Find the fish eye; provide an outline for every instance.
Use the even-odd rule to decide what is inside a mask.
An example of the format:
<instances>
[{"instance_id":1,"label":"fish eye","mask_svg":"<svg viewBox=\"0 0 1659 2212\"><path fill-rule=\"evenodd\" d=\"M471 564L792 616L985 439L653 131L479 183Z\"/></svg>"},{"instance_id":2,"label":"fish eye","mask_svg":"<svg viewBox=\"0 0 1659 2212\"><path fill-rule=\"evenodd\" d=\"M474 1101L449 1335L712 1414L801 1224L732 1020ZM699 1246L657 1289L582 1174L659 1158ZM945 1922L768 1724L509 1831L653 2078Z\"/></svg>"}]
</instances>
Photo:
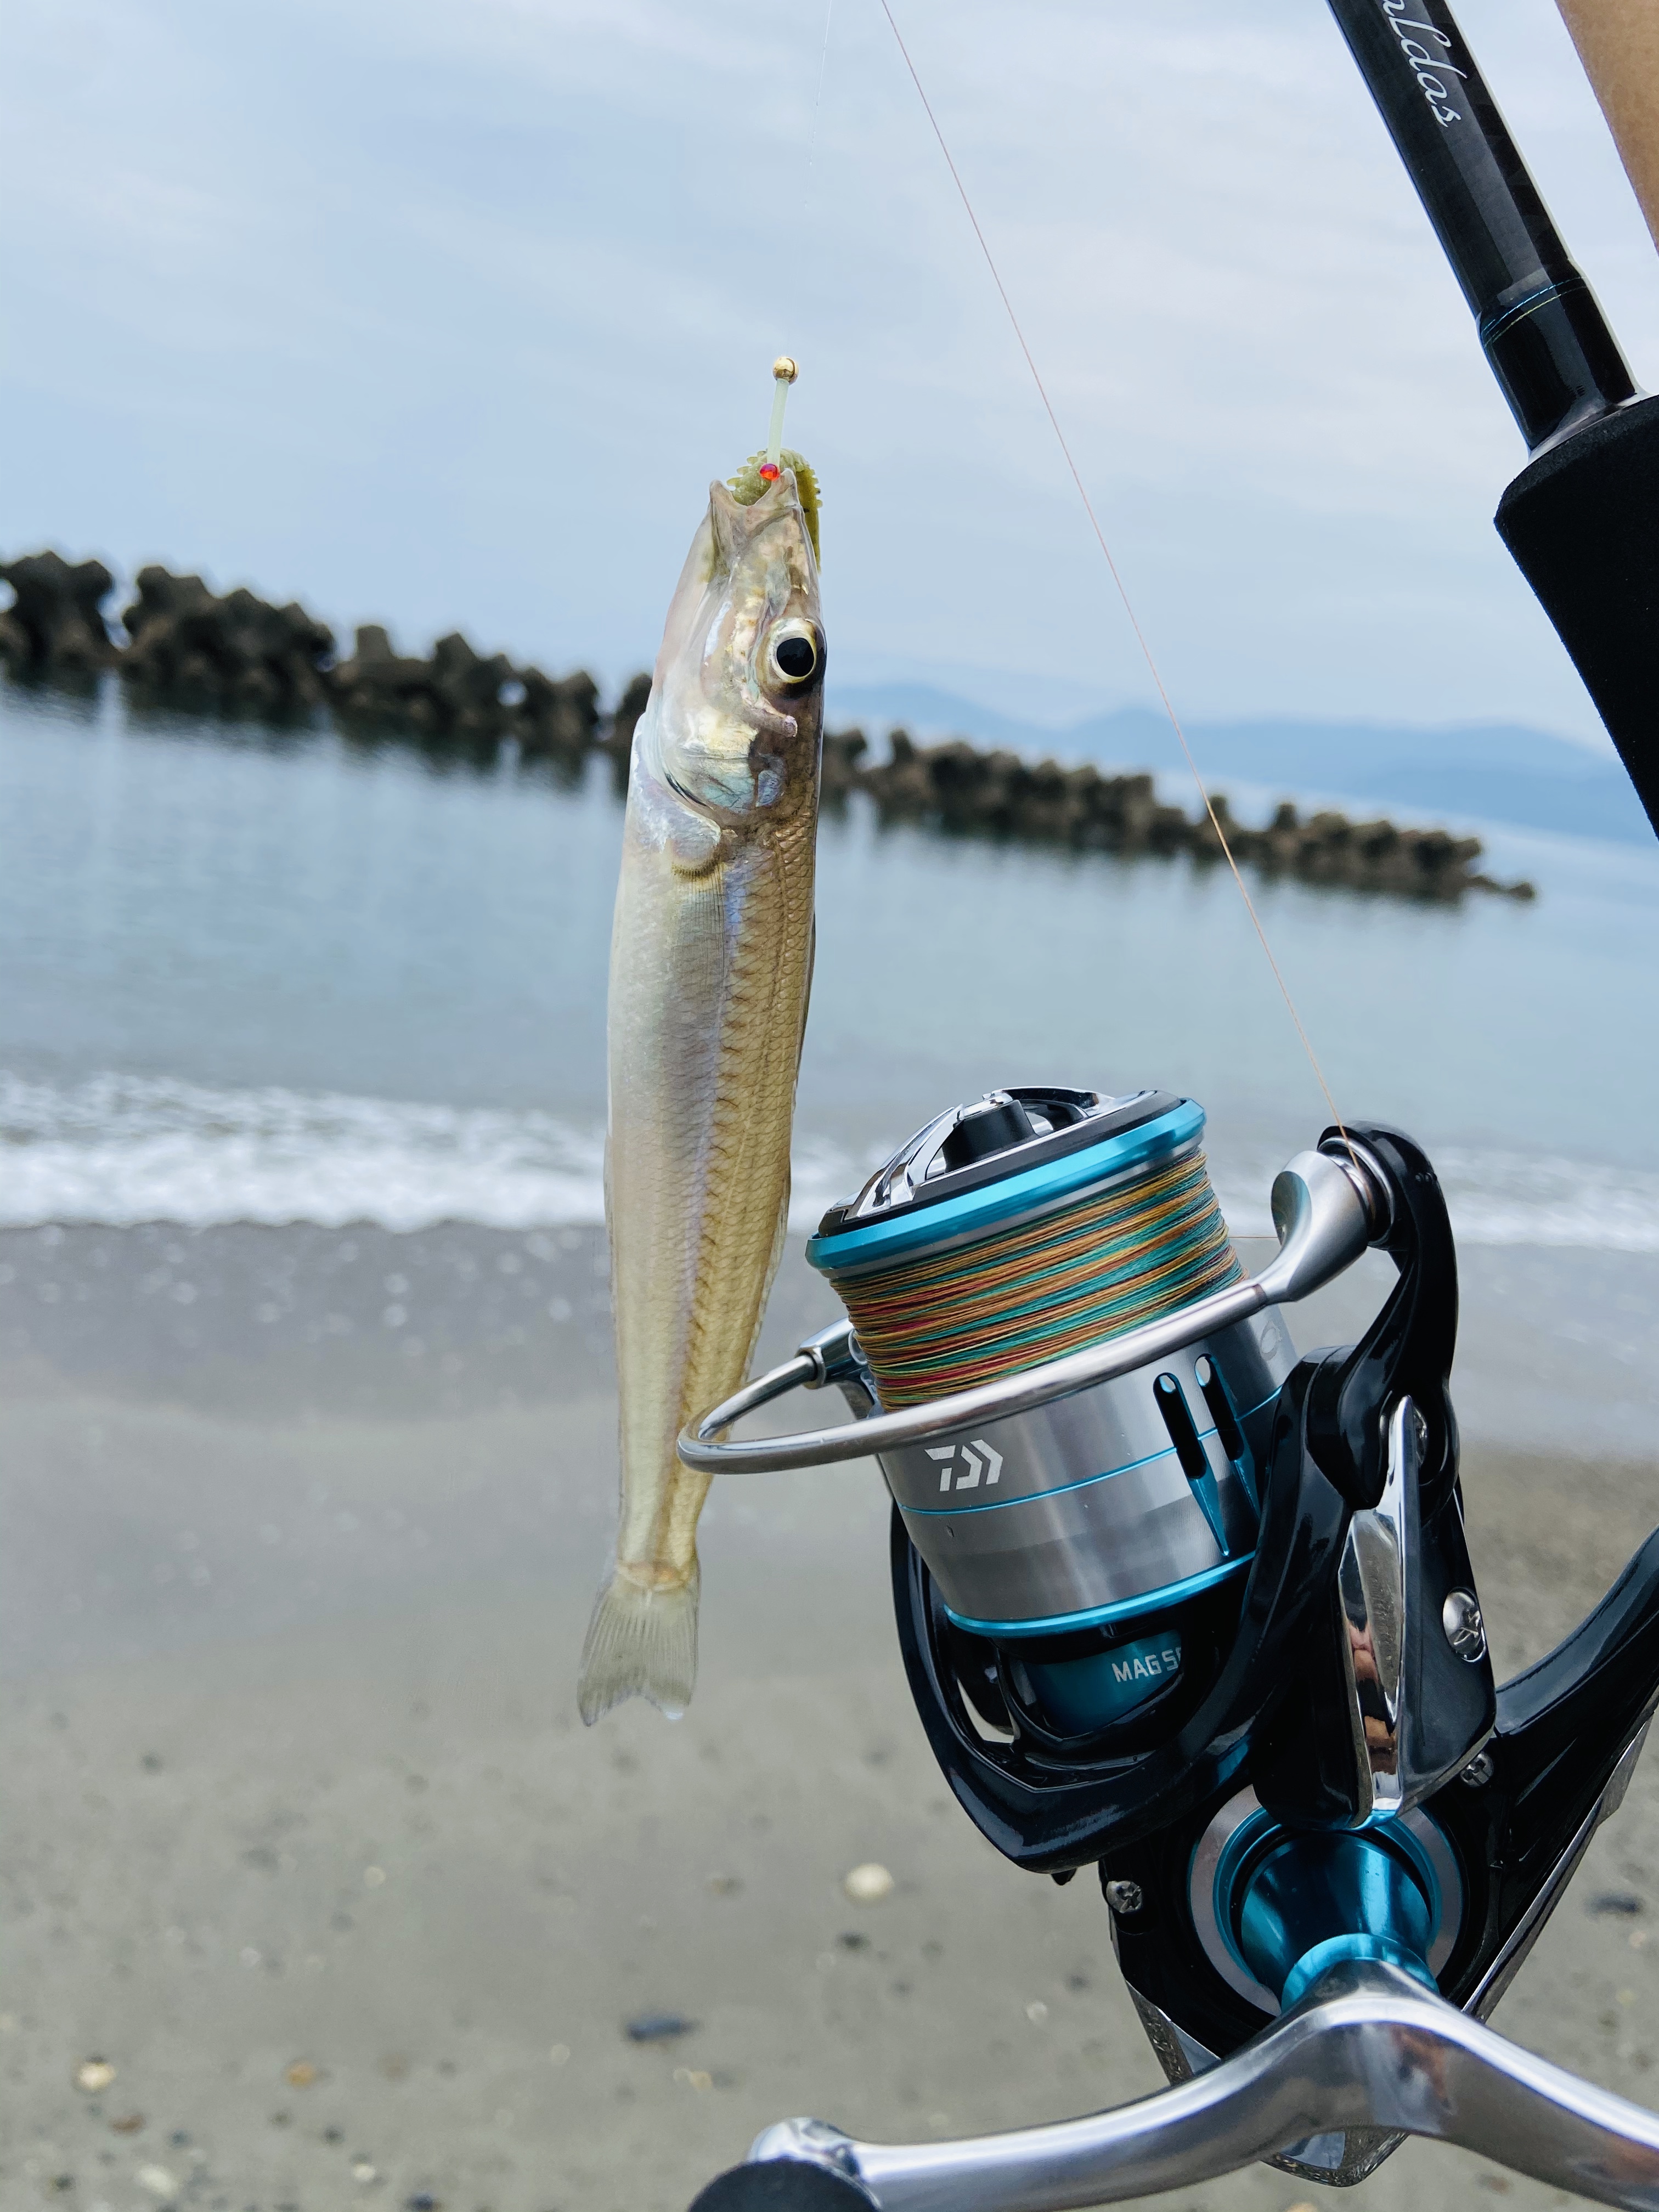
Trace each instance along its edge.
<instances>
[{"instance_id":1,"label":"fish eye","mask_svg":"<svg viewBox=\"0 0 1659 2212\"><path fill-rule=\"evenodd\" d=\"M778 676L787 686L799 688L821 673L822 659L818 641L813 629L808 623L790 624L775 632L769 642L769 658Z\"/></svg>"}]
</instances>

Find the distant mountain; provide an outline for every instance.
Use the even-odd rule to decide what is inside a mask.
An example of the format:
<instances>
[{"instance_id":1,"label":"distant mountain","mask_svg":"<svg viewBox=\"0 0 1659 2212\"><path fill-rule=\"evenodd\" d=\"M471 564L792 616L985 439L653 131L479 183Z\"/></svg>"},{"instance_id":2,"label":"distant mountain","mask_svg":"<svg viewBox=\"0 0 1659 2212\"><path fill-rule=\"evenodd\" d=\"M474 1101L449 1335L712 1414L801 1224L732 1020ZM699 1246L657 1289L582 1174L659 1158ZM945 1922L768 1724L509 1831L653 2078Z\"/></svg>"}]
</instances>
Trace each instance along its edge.
<instances>
[{"instance_id":1,"label":"distant mountain","mask_svg":"<svg viewBox=\"0 0 1659 2212\"><path fill-rule=\"evenodd\" d=\"M1011 716L923 682L837 684L831 677L828 684L827 713L832 725L864 724L874 731L900 726L922 739L959 735L981 744L1006 746L1024 753L1066 746L1075 752L1077 724L1059 728L1051 724Z\"/></svg>"},{"instance_id":2,"label":"distant mountain","mask_svg":"<svg viewBox=\"0 0 1659 2212\"><path fill-rule=\"evenodd\" d=\"M1298 800L1310 793L1426 814L1462 816L1620 842L1646 842L1654 834L1619 762L1566 739L1521 725L1462 725L1433 728L1266 718L1186 726L1193 753L1206 780L1225 790L1229 781L1262 786ZM832 723L860 722L874 732L901 724L921 739L954 734L1027 754L1176 773L1185 769L1166 718L1150 708L1128 708L1058 726L1011 717L922 683L834 687L829 702Z\"/></svg>"}]
</instances>

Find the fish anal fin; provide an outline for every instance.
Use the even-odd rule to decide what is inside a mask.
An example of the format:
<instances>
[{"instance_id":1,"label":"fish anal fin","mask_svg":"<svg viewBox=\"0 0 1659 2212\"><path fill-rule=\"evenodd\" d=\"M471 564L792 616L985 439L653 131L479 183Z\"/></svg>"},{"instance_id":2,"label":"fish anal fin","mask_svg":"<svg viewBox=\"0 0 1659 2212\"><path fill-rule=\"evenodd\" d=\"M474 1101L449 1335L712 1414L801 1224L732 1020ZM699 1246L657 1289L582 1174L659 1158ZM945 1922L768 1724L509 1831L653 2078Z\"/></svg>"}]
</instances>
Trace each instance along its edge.
<instances>
[{"instance_id":1,"label":"fish anal fin","mask_svg":"<svg viewBox=\"0 0 1659 2212\"><path fill-rule=\"evenodd\" d=\"M771 1291L781 1258L786 1241L791 1194L791 1178L786 1170L779 1211L757 1305L753 1331L744 1358L743 1373L745 1379L749 1376L758 1346Z\"/></svg>"}]
</instances>

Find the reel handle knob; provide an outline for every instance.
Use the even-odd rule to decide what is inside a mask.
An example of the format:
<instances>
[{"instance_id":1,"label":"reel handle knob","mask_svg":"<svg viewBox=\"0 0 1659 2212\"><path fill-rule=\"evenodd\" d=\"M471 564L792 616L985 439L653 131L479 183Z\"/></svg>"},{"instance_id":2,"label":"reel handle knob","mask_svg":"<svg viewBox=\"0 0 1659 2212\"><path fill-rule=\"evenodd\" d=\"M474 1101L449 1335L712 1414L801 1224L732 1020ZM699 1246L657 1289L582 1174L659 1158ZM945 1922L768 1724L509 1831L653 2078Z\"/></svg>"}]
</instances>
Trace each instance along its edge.
<instances>
[{"instance_id":1,"label":"reel handle knob","mask_svg":"<svg viewBox=\"0 0 1659 2212\"><path fill-rule=\"evenodd\" d=\"M742 2165L719 2175L696 2196L689 2212L872 2212L873 2198L855 2183L817 2162L787 2156Z\"/></svg>"},{"instance_id":2,"label":"reel handle knob","mask_svg":"<svg viewBox=\"0 0 1659 2212\"><path fill-rule=\"evenodd\" d=\"M1348 1960L1327 1972L1302 2001L1225 2060L1163 2092L1085 2118L954 2141L892 2145L854 2139L817 2121L785 2122L764 2131L749 2154L757 2166L778 2165L781 2191L807 2187L802 2167L817 2166L818 2195L715 2196L739 2175L725 2175L697 2200L692 2212L1056 2212L1198 2185L1300 2147L1288 2139L1336 2130L1379 2130L1343 2181L1359 2180L1406 2134L1457 2145L1545 2184L1633 2212L1651 2212L1659 2200L1659 2117L1523 2050L1386 1963Z\"/></svg>"}]
</instances>

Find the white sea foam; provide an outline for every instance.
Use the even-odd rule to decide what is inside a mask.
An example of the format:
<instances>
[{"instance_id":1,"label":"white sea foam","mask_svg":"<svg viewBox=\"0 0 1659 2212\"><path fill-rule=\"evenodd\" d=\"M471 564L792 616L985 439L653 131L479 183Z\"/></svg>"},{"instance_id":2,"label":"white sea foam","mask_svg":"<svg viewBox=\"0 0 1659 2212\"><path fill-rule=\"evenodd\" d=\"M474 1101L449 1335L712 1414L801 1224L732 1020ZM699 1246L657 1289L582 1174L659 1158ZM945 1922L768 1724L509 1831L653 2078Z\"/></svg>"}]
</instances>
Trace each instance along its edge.
<instances>
[{"instance_id":1,"label":"white sea foam","mask_svg":"<svg viewBox=\"0 0 1659 2212\"><path fill-rule=\"evenodd\" d=\"M115 1226L162 1220L186 1224L367 1222L404 1231L453 1220L514 1230L603 1221L603 1127L536 1109L466 1109L276 1089L223 1090L173 1079L105 1074L65 1089L0 1073L0 1226L88 1222ZM1465 1243L1659 1253L1659 1173L1558 1158L1446 1148L1435 1155L1459 1238ZM860 1152L802 1133L796 1145L791 1226L810 1231L828 1205L856 1191L886 1146ZM1278 1158L1231 1158L1220 1148L1211 1153L1212 1170L1229 1224L1240 1235L1271 1233L1266 1200Z\"/></svg>"},{"instance_id":2,"label":"white sea foam","mask_svg":"<svg viewBox=\"0 0 1659 2212\"><path fill-rule=\"evenodd\" d=\"M277 1089L224 1090L172 1079L103 1074L66 1090L0 1073L0 1226L85 1222L118 1226L163 1219L196 1227L236 1222L336 1225L361 1221L405 1231L452 1220L511 1230L603 1221L603 1128L534 1109L465 1109ZM797 1147L792 1223L810 1229L830 1201L858 1186L866 1170L836 1146L807 1142Z\"/></svg>"}]
</instances>

